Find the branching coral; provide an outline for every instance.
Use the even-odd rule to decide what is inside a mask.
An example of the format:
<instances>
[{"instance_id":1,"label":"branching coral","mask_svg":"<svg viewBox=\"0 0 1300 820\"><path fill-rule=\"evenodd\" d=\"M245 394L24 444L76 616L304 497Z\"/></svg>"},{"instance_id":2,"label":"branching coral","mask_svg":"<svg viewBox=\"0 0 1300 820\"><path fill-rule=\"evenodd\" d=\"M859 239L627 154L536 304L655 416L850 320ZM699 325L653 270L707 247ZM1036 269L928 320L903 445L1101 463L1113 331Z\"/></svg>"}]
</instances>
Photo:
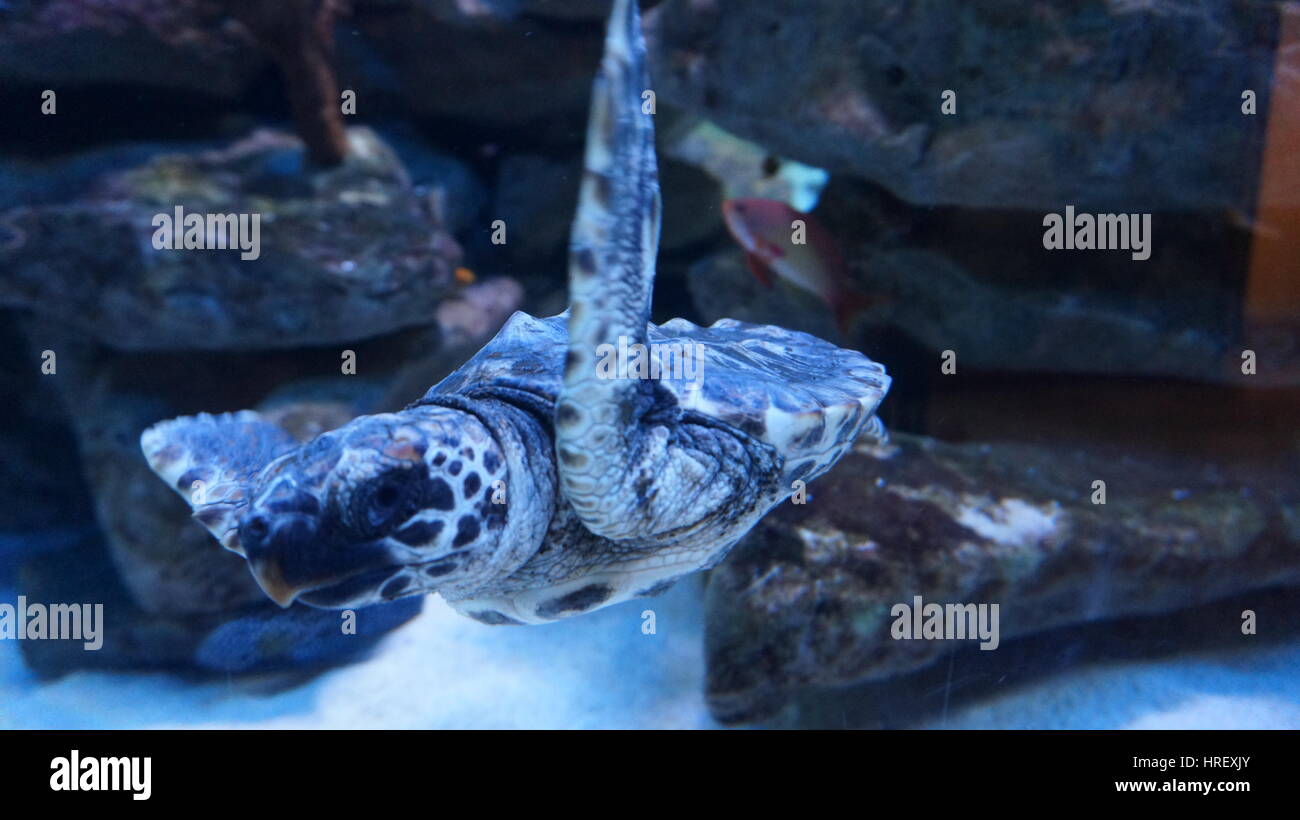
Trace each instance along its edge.
<instances>
[{"instance_id":1,"label":"branching coral","mask_svg":"<svg viewBox=\"0 0 1300 820\"><path fill-rule=\"evenodd\" d=\"M259 44L277 63L285 83L297 129L314 161L323 165L335 165L342 161L348 150L340 106L339 90L333 67L334 50L333 25L336 17L349 11L348 0L281 0L272 4L255 0L225 0L230 12L251 32Z\"/></svg>"}]
</instances>

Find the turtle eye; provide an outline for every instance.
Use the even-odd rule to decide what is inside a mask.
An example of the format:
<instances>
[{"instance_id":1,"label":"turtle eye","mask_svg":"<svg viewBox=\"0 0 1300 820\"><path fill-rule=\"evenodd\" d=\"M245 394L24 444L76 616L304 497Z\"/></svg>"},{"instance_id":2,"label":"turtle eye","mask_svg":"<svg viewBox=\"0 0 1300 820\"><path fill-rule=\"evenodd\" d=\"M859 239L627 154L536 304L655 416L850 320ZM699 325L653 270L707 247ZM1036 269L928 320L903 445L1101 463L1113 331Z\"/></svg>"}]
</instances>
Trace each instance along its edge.
<instances>
[{"instance_id":1,"label":"turtle eye","mask_svg":"<svg viewBox=\"0 0 1300 820\"><path fill-rule=\"evenodd\" d=\"M358 518L368 530L376 533L404 520L414 495L413 488L408 471L388 472L376 480L371 484Z\"/></svg>"},{"instance_id":2,"label":"turtle eye","mask_svg":"<svg viewBox=\"0 0 1300 820\"><path fill-rule=\"evenodd\" d=\"M375 508L382 511L391 509L396 507L401 499L401 490L393 481L388 481L383 483L375 493L373 501Z\"/></svg>"}]
</instances>

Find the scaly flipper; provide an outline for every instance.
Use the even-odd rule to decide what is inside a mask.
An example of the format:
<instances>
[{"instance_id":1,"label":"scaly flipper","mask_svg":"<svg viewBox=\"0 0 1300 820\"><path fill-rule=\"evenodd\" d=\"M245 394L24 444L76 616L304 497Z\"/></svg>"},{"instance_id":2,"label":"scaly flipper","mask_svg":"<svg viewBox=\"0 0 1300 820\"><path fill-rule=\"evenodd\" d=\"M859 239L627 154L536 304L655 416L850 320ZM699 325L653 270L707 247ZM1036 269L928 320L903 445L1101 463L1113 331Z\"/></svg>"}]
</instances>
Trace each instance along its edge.
<instances>
[{"instance_id":1,"label":"scaly flipper","mask_svg":"<svg viewBox=\"0 0 1300 820\"><path fill-rule=\"evenodd\" d=\"M564 384L556 410L557 459L562 490L588 530L610 539L644 538L675 530L685 533L726 505L751 506L755 494L766 495L765 478L777 468L764 456L744 457L763 449L740 445L732 430L686 417L674 397L651 381L598 373L597 362L612 350L646 344L661 213L652 114L643 112L643 94L649 90L645 45L635 0L616 0L611 12L600 71L594 84L579 204L572 230L569 270L571 312Z\"/></svg>"},{"instance_id":2,"label":"scaly flipper","mask_svg":"<svg viewBox=\"0 0 1300 820\"><path fill-rule=\"evenodd\" d=\"M251 410L217 415L201 414L161 422L144 431L141 437L141 448L151 469L190 504L194 518L212 533L225 548L243 555L238 534L238 519L248 505L251 486L256 477L270 461L294 449L298 444L289 434Z\"/></svg>"}]
</instances>

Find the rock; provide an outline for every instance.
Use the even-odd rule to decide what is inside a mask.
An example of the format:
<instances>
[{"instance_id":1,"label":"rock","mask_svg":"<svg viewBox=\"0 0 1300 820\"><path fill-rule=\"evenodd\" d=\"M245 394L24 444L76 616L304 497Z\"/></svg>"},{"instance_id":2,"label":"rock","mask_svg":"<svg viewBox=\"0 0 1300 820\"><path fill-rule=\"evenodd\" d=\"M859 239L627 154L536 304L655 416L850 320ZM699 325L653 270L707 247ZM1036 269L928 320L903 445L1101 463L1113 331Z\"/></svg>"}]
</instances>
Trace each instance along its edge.
<instances>
[{"instance_id":1,"label":"rock","mask_svg":"<svg viewBox=\"0 0 1300 820\"><path fill-rule=\"evenodd\" d=\"M603 22L608 16L611 3L610 0L522 0L521 11L539 17L549 17L566 20ZM652 6L657 0L641 4L647 8Z\"/></svg>"},{"instance_id":2,"label":"rock","mask_svg":"<svg viewBox=\"0 0 1300 820\"><path fill-rule=\"evenodd\" d=\"M470 123L478 133L517 129L533 138L581 145L587 97L600 51L609 0L350 0L345 4L331 1L335 7L350 6L351 15L337 23L334 65L339 88L356 91L359 113L368 117L380 111ZM267 27L258 14L266 4L227 0L10 0L0 12L0 87L28 90L33 107L40 105L40 90L55 89L61 102L83 100L107 86L124 86L144 94L181 95L202 101L239 102L276 63L280 77L271 94L282 94L283 112L315 100L334 84L326 81L304 93L305 78L320 60L309 42L295 42L294 31Z\"/></svg>"},{"instance_id":3,"label":"rock","mask_svg":"<svg viewBox=\"0 0 1300 820\"><path fill-rule=\"evenodd\" d=\"M1250 677L1253 663L1300 636L1300 587L1283 587L1251 592L1159 616L1125 618L1050 630L1010 642L992 653L969 644L952 652L946 660L897 677L869 681L842 688L809 690L795 696L789 706L763 726L767 728L832 729L969 728L973 725L1006 729L1081 728L1131 728L1143 710L1165 711L1169 699L1189 697L1188 684L1204 693L1223 690L1223 679L1208 668L1239 668ZM1241 613L1249 608L1268 629L1254 635L1243 635ZM1111 698L1096 691L1096 681L1111 678ZM1057 702L1055 707L1041 703L1044 695ZM1287 662L1274 661L1275 666L1288 669ZM1002 710L1002 720L991 717Z\"/></svg>"},{"instance_id":4,"label":"rock","mask_svg":"<svg viewBox=\"0 0 1300 820\"><path fill-rule=\"evenodd\" d=\"M252 85L278 64L276 94L286 116L296 109L302 130L318 146L321 124L302 121L303 114L319 113L319 100L333 92L334 78L320 77L322 64L333 63L338 87L357 92L358 112L368 117L381 112L456 120L481 132L517 129L554 142L580 145L591 81L600 52L607 2L580 0L352 0L332 6L350 6L352 14L337 24L336 56L329 58L330 44L305 40L277 14L262 20L263 3L228 0L11 0L0 12L0 87L21 89L36 109L44 89L54 89L68 114L75 99L84 109L104 87L123 86L168 104L168 96L229 105L246 100Z\"/></svg>"},{"instance_id":5,"label":"rock","mask_svg":"<svg viewBox=\"0 0 1300 820\"><path fill-rule=\"evenodd\" d=\"M499 219L505 223L506 240L504 245L490 246L515 264L536 265L562 263L567 251L570 228L577 202L581 167L580 156L576 154L567 160L523 154L505 156L500 163L496 186L496 196L490 214L492 222Z\"/></svg>"},{"instance_id":6,"label":"rock","mask_svg":"<svg viewBox=\"0 0 1300 820\"><path fill-rule=\"evenodd\" d=\"M17 233L15 227L7 224L7 219L15 219L23 214L22 206L49 205L69 201L80 195L98 178L112 171L145 164L157 155L175 151L175 146L162 142L131 142L105 147L97 147L73 153L38 158L5 156L5 164L0 165L0 215L0 250L23 241L25 237ZM201 149L210 149L216 146L203 143Z\"/></svg>"},{"instance_id":7,"label":"rock","mask_svg":"<svg viewBox=\"0 0 1300 820\"><path fill-rule=\"evenodd\" d=\"M413 336L407 344L401 367L385 380L385 394L378 406L384 409L399 409L423 396L428 389L462 364L481 348L523 303L524 289L511 278L501 277L482 282L466 288L454 297L445 300L438 306L436 335L433 339L420 335Z\"/></svg>"},{"instance_id":8,"label":"rock","mask_svg":"<svg viewBox=\"0 0 1300 820\"><path fill-rule=\"evenodd\" d=\"M521 304L524 295L521 287L510 278L497 278L470 286L439 305L436 316L444 350L467 358L478 350L480 346L488 341Z\"/></svg>"},{"instance_id":9,"label":"rock","mask_svg":"<svg viewBox=\"0 0 1300 820\"><path fill-rule=\"evenodd\" d=\"M26 552L69 541L95 528L90 498L77 459L65 456L76 451L76 441L66 419L57 411L58 397L49 377L41 375L39 350L31 357L19 356L25 345L9 312L0 310L0 348L13 354L12 364L0 372L0 394L5 395L5 422L0 427L0 498L6 499L0 507L0 569L0 586L8 568L15 567Z\"/></svg>"},{"instance_id":10,"label":"rock","mask_svg":"<svg viewBox=\"0 0 1300 820\"><path fill-rule=\"evenodd\" d=\"M724 198L720 184L716 179L696 166L670 159L660 160L659 172L663 205L660 250L661 254L668 255L679 252L693 258L692 248L708 243L724 231L721 208Z\"/></svg>"},{"instance_id":11,"label":"rock","mask_svg":"<svg viewBox=\"0 0 1300 820\"><path fill-rule=\"evenodd\" d=\"M845 342L871 351L886 331L897 330L927 351L936 363L945 349L955 352L959 364L980 370L1166 377L1258 386L1300 386L1300 335L1295 327L1280 327L1268 338L1249 339L1240 333L1241 298L1249 253L1246 235L1231 230L1219 214L1159 213L1151 220L1158 248L1148 260L1134 260L1129 251L1055 252L1042 248L1042 214L1019 210L983 211L962 208L914 209L868 184L834 179L813 214L835 238L848 264L853 286L871 296L874 303ZM705 321L730 316L763 323L787 324L830 339L837 339L825 302L781 281L770 291L758 286L734 249L700 261L691 270L690 289ZM1258 375L1243 376L1240 353L1246 347L1259 351Z\"/></svg>"},{"instance_id":12,"label":"rock","mask_svg":"<svg viewBox=\"0 0 1300 820\"><path fill-rule=\"evenodd\" d=\"M770 289L762 285L747 266L743 252L737 247L704 257L690 267L687 276L687 286L694 305L707 325L725 317L758 324L773 324L811 334L830 341L843 341L826 302L817 296L777 278Z\"/></svg>"},{"instance_id":13,"label":"rock","mask_svg":"<svg viewBox=\"0 0 1300 820\"><path fill-rule=\"evenodd\" d=\"M348 25L361 36L340 38L338 71L341 87L356 90L359 107L456 123L458 132L468 126L477 135L513 135L511 145L522 139L535 143L581 145L585 133L586 111L593 75L601 54L603 20L575 21L514 14L516 3L486 2L464 3L439 0L435 2L368 3L357 7Z\"/></svg>"},{"instance_id":14,"label":"rock","mask_svg":"<svg viewBox=\"0 0 1300 820\"><path fill-rule=\"evenodd\" d=\"M453 289L452 273L461 256L454 239L431 220L426 203L416 195L395 155L368 128L349 131L352 150L345 164L330 170L305 171L302 144L295 138L263 131L220 151L160 156L137 168L104 176L89 195L67 204L20 209L0 219L16 235L0 251L0 261L10 273L0 282L0 304L25 308L121 350L244 350L326 345L374 336L428 322L439 301ZM186 214L259 214L260 256L245 260L238 250L156 250L152 243L158 214L173 216L178 206Z\"/></svg>"},{"instance_id":15,"label":"rock","mask_svg":"<svg viewBox=\"0 0 1300 820\"><path fill-rule=\"evenodd\" d=\"M528 271L549 271L552 281L566 269L570 230L577 204L582 154L575 152L561 159L531 154L509 154L500 161L494 204L479 236L485 239L469 249L474 256L505 266L505 270L526 277ZM663 207L661 254L667 255L711 239L723 230L720 206L723 198L718 181L694 165L663 158L659 167ZM490 245L491 221L502 220L507 230L505 245Z\"/></svg>"},{"instance_id":16,"label":"rock","mask_svg":"<svg viewBox=\"0 0 1300 820\"><path fill-rule=\"evenodd\" d=\"M521 16L559 20L603 23L608 16L612 0L468 0L421 0L420 9L436 20L459 23L482 20L510 21ZM643 0L641 6L645 9L651 8L662 0ZM372 0L368 5L383 5L384 0ZM392 4L400 0L387 0Z\"/></svg>"},{"instance_id":17,"label":"rock","mask_svg":"<svg viewBox=\"0 0 1300 820\"><path fill-rule=\"evenodd\" d=\"M943 350L954 350L959 361L979 369L1169 376L1214 380L1232 374L1223 367L1230 337L1220 321L1213 328L1178 326L1167 313L1167 306L1138 302L1123 303L1102 296L1059 290L1033 291L1001 287L979 280L943 254L918 248L877 252L866 261L875 291L889 300L869 322L896 326L938 356Z\"/></svg>"},{"instance_id":18,"label":"rock","mask_svg":"<svg viewBox=\"0 0 1300 820\"><path fill-rule=\"evenodd\" d=\"M44 2L15 0L6 3L0 18L0 85L57 89L61 94L71 86L131 85L200 94L206 97L234 98L258 75L267 61L253 46L250 38L223 13L220 4L204 0L55 0Z\"/></svg>"},{"instance_id":19,"label":"rock","mask_svg":"<svg viewBox=\"0 0 1300 820\"><path fill-rule=\"evenodd\" d=\"M762 521L710 576L707 594L708 699L715 716L728 723L769 717L795 692L884 679L919 670L968 642L892 639L893 607L920 595L927 604L999 604L1001 644L1058 627L1131 616L1160 614L1265 587L1300 583L1300 488L1292 458L1279 467L1220 464L1142 454L1012 444L956 445L899 433L881 449L860 443L836 468L810 486L807 505L784 504ZM1105 504L1093 504L1096 480L1105 481Z\"/></svg>"},{"instance_id":20,"label":"rock","mask_svg":"<svg viewBox=\"0 0 1300 820\"><path fill-rule=\"evenodd\" d=\"M422 195L433 199L432 215L439 226L456 237L485 223L480 219L489 201L487 187L473 170L463 162L441 150L416 129L403 122L388 122L376 128L382 138L397 153L417 196Z\"/></svg>"},{"instance_id":21,"label":"rock","mask_svg":"<svg viewBox=\"0 0 1300 820\"><path fill-rule=\"evenodd\" d=\"M646 16L653 74L661 104L682 107L774 152L819 167L876 181L910 203L1055 210L1071 203L1082 209L1121 203L1126 211L1192 208L1252 208L1266 119L1241 114L1243 90L1256 91L1259 111L1267 111L1281 6L1212 0L1191 11L1176 4L1112 2L1023 7L1002 1L973 7L954 1L920 4L878 0L845 4L842 0L761 0L740 5L708 0L670 0ZM956 114L944 115L940 109L944 90L956 91Z\"/></svg>"}]
</instances>

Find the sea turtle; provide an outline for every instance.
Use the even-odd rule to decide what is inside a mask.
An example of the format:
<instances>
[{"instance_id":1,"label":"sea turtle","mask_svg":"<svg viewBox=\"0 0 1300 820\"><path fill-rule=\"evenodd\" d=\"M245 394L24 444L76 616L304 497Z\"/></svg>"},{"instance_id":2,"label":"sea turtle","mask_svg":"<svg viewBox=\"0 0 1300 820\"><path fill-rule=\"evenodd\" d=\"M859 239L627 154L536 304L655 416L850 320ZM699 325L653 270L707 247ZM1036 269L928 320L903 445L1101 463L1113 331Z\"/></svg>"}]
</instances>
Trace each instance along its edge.
<instances>
[{"instance_id":1,"label":"sea turtle","mask_svg":"<svg viewBox=\"0 0 1300 820\"><path fill-rule=\"evenodd\" d=\"M884 435L874 411L890 384L881 364L806 334L723 319L705 328L677 318L658 327L648 321L661 212L651 114L641 109L648 80L637 4L618 0L611 11L601 67L595 82L569 268L570 310L544 320L517 312L483 350L401 412L363 416L301 445L253 412L185 417L159 423L142 433L141 446L152 469L191 502L195 517L228 548L244 556L265 593L285 607L295 600L322 608L350 608L436 590L459 611L487 624L541 623L664 590L679 577L713 566L767 511L834 464L860 434Z\"/></svg>"}]
</instances>

